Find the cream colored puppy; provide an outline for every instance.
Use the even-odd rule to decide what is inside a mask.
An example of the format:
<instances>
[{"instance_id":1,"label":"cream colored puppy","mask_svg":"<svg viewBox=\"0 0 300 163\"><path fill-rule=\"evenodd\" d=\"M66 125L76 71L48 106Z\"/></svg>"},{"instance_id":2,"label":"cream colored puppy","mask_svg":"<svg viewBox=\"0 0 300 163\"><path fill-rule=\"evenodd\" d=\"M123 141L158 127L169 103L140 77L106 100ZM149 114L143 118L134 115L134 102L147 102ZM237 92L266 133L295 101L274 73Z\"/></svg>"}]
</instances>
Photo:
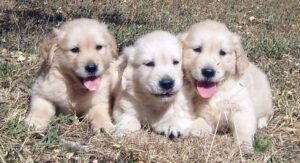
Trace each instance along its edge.
<instances>
[{"instance_id":1,"label":"cream colored puppy","mask_svg":"<svg viewBox=\"0 0 300 163\"><path fill-rule=\"evenodd\" d=\"M93 129L97 130L101 128L110 129L113 127L109 113L110 105L110 99L116 82L114 78L116 66L114 61L117 56L117 51L115 39L110 33L104 24L92 19L75 19L64 24L58 29L54 30L55 37L47 41L42 45L40 50L43 57L44 61L37 78L32 87L30 111L26 121L28 125L36 127L36 129L41 130L47 126L51 117L57 113L70 114L75 113L80 116L86 115L91 123Z\"/></svg>"},{"instance_id":2,"label":"cream colored puppy","mask_svg":"<svg viewBox=\"0 0 300 163\"><path fill-rule=\"evenodd\" d=\"M224 24L210 20L192 25L188 31L181 36L184 48L184 68L186 77L190 84L190 90L194 95L194 105L196 113L198 117L195 121L193 125L203 131L211 133L215 130L220 130L228 126L232 131L236 141L239 144L245 143L251 146L257 127L261 128L266 126L270 117L273 113L272 105L271 90L266 75L253 64L249 62L241 44L240 37L234 33L230 32ZM193 133L199 135L200 133Z\"/></svg>"},{"instance_id":3,"label":"cream colored puppy","mask_svg":"<svg viewBox=\"0 0 300 163\"><path fill-rule=\"evenodd\" d=\"M182 71L182 48L176 37L169 33L164 31L154 31L138 39L133 46L127 47L125 49L121 60L127 63L122 78L122 90L116 102L113 113L113 117L115 121L117 134L123 135L127 133L134 132L141 129L141 123L148 124L153 128L155 132L169 136L170 138L188 135L189 128L192 122L191 117L192 106L183 94L182 85L183 72Z\"/></svg>"}]
</instances>

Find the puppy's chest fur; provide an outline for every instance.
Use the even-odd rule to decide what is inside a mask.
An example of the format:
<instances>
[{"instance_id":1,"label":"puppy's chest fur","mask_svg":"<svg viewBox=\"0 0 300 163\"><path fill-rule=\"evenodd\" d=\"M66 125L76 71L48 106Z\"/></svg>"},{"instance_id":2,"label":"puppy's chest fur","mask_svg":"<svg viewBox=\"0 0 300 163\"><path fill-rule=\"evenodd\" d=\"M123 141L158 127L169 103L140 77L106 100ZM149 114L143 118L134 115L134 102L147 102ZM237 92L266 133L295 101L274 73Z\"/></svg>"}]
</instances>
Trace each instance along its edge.
<instances>
[{"instance_id":1,"label":"puppy's chest fur","mask_svg":"<svg viewBox=\"0 0 300 163\"><path fill-rule=\"evenodd\" d=\"M144 122L152 124L158 121L162 118L166 111L168 111L170 104L164 104L151 106L146 104L140 107L141 110L136 111L139 112L139 119Z\"/></svg>"},{"instance_id":2,"label":"puppy's chest fur","mask_svg":"<svg viewBox=\"0 0 300 163\"><path fill-rule=\"evenodd\" d=\"M194 99L194 103L196 114L202 117L208 121L209 122L211 122L211 124L215 129L218 124L219 128L227 126L230 120L231 114L235 112L239 112L244 110L243 106L248 103L248 105L252 105L248 98L248 92L245 86L243 85L245 84L244 80L238 80L230 79L225 82L219 87L218 86L218 90L211 98L207 99L203 99L197 94L195 94Z\"/></svg>"},{"instance_id":3,"label":"puppy's chest fur","mask_svg":"<svg viewBox=\"0 0 300 163\"><path fill-rule=\"evenodd\" d=\"M32 93L43 97L51 102L55 105L57 112L65 114L75 113L78 115L86 114L84 113L99 101L104 100L108 100L108 96L109 92L107 84L107 81L101 81L103 83L97 91L90 92L82 88L81 84L69 80L57 71L53 69L48 75L44 76L39 76L34 84L32 88ZM107 80L106 78L101 80Z\"/></svg>"}]
</instances>

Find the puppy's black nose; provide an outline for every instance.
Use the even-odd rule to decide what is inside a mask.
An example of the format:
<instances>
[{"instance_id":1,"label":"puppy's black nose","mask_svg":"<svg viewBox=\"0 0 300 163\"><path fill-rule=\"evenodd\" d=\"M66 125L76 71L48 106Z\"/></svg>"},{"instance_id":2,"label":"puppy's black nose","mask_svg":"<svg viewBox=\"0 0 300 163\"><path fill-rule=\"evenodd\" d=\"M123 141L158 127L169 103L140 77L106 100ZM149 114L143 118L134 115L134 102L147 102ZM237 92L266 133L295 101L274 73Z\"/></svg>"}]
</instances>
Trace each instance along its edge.
<instances>
[{"instance_id":1,"label":"puppy's black nose","mask_svg":"<svg viewBox=\"0 0 300 163\"><path fill-rule=\"evenodd\" d=\"M174 86L174 80L169 78L164 78L166 79L163 79L159 81L159 85L162 89L167 90L169 90L173 88Z\"/></svg>"},{"instance_id":2,"label":"puppy's black nose","mask_svg":"<svg viewBox=\"0 0 300 163\"><path fill-rule=\"evenodd\" d=\"M91 64L87 64L85 67L86 72L91 73L92 74L97 72L98 68L96 64L90 63Z\"/></svg>"},{"instance_id":3,"label":"puppy's black nose","mask_svg":"<svg viewBox=\"0 0 300 163\"><path fill-rule=\"evenodd\" d=\"M214 76L215 74L215 70L211 68L203 68L201 71L202 75L207 78L210 78Z\"/></svg>"}]
</instances>

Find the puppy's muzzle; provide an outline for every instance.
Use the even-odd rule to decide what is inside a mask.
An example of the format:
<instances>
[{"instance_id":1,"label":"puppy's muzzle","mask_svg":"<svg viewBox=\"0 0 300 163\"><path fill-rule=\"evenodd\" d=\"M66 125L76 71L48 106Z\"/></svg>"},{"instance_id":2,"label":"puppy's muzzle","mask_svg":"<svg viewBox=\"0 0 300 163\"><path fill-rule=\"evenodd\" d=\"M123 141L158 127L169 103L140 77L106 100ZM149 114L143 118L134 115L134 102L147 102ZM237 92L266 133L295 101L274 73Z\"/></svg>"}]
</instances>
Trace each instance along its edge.
<instances>
[{"instance_id":1,"label":"puppy's muzzle","mask_svg":"<svg viewBox=\"0 0 300 163\"><path fill-rule=\"evenodd\" d=\"M97 70L98 72L98 66L97 65L93 63L90 63L85 66L85 70L89 75L93 75L96 74Z\"/></svg>"},{"instance_id":2,"label":"puppy's muzzle","mask_svg":"<svg viewBox=\"0 0 300 163\"><path fill-rule=\"evenodd\" d=\"M174 87L174 83L175 83L173 79L169 78L165 78L161 80L160 79L159 84L160 88L165 91L171 91Z\"/></svg>"},{"instance_id":3,"label":"puppy's muzzle","mask_svg":"<svg viewBox=\"0 0 300 163\"><path fill-rule=\"evenodd\" d=\"M154 96L165 99L166 98L168 98L176 94L177 92L178 91L174 91L175 82L174 79L173 79L169 77L165 77L160 80L159 79L158 85L160 89L159 93L152 94L154 95Z\"/></svg>"},{"instance_id":4,"label":"puppy's muzzle","mask_svg":"<svg viewBox=\"0 0 300 163\"><path fill-rule=\"evenodd\" d=\"M216 72L213 68L207 67L202 69L201 68L201 73L205 78L209 79L214 77Z\"/></svg>"}]
</instances>

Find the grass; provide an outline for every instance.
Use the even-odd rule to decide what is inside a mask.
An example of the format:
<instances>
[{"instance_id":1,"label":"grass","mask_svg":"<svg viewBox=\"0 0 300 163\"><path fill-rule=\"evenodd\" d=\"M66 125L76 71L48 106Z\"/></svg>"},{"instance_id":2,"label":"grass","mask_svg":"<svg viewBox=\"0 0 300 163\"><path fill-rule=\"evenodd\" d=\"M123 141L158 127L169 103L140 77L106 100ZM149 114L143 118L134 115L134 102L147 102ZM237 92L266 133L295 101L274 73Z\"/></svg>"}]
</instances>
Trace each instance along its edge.
<instances>
[{"instance_id":1,"label":"grass","mask_svg":"<svg viewBox=\"0 0 300 163\"><path fill-rule=\"evenodd\" d=\"M263 153L267 151L270 147L272 144L271 140L266 134L258 132L256 135L255 142L254 148L255 146L255 152L259 153Z\"/></svg>"},{"instance_id":2,"label":"grass","mask_svg":"<svg viewBox=\"0 0 300 163\"><path fill-rule=\"evenodd\" d=\"M149 162L207 162L270 162L300 162L300 156L299 145L300 125L299 121L300 117L300 36L300 4L298 0L258 1L237 1L233 0L221 1L201 1L193 0L189 1L179 0L171 1L167 0L147 1L138 0L96 1L63 0L54 2L49 0L40 1L36 0L3 0L0 5L0 125L0 162L35 162L63 160L89 162L95 161L134 162L140 161ZM275 113L268 127L258 132L255 142L255 155L246 157L240 154L239 148L234 145L231 135L216 135L215 140L210 137L181 139L171 140L146 130L126 138L115 138L106 133L93 134L85 121L79 121L75 116L60 116L54 117L45 133L36 133L24 125L24 119L28 109L30 86L34 79L34 75L39 65L38 44L51 36L52 28L57 27L67 20L79 17L89 17L105 22L116 36L120 50L135 41L139 36L156 29L166 30L176 33L183 31L193 23L209 18L221 21L227 24L232 30L241 35L245 49L250 59L266 72L271 82Z\"/></svg>"}]
</instances>

